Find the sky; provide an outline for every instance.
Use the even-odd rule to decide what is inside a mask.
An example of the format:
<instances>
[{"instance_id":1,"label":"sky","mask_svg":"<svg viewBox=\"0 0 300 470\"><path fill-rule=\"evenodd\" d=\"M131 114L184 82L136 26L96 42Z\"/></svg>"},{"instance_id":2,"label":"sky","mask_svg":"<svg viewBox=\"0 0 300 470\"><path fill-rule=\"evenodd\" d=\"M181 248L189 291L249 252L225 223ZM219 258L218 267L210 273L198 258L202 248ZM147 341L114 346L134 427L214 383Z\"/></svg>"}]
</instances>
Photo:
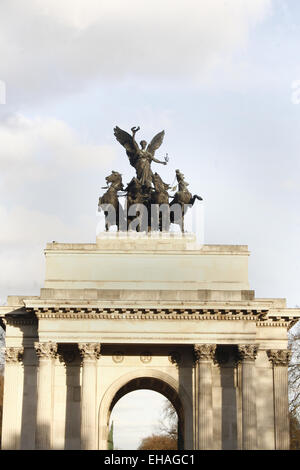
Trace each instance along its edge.
<instances>
[{"instance_id":1,"label":"sky","mask_svg":"<svg viewBox=\"0 0 300 470\"><path fill-rule=\"evenodd\" d=\"M133 126L140 125L139 137L149 141L158 131L165 130L164 142L156 156L162 158L167 152L170 159L167 166L154 167L166 182L173 183L176 167L184 173L190 189L203 197L204 241L208 244L247 244L250 250L249 269L250 288L260 297L286 298L289 308L300 304L300 211L299 159L300 129L300 3L294 0L180 0L102 0L2 0L0 5L0 304L5 303L7 295L38 295L44 276L43 250L49 241L70 242L95 242L97 219L97 204L105 178L113 169L123 174L123 181L129 182L134 173L123 149L114 138L113 129L116 125L128 131Z\"/></svg>"},{"instance_id":2,"label":"sky","mask_svg":"<svg viewBox=\"0 0 300 470\"><path fill-rule=\"evenodd\" d=\"M170 428L170 423L165 417L164 413L166 402L171 403L159 393L151 390L142 390L144 389L131 392L125 395L117 402L112 411L110 418L109 430L113 421L113 437L114 449L119 450L133 450L138 448L144 438L148 437L153 434L157 434L161 433L161 429L166 429Z\"/></svg>"}]
</instances>

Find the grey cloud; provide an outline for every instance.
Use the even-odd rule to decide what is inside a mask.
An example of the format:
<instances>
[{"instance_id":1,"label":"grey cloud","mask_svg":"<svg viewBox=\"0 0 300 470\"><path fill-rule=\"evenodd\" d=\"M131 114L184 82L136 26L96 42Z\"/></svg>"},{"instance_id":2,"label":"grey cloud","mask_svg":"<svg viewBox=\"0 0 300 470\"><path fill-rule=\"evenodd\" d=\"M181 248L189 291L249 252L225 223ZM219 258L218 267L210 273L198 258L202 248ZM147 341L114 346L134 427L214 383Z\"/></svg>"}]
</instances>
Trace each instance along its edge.
<instances>
[{"instance_id":1,"label":"grey cloud","mask_svg":"<svg viewBox=\"0 0 300 470\"><path fill-rule=\"evenodd\" d=\"M8 98L10 102L20 103L79 90L92 80L114 79L119 80L125 77L159 78L199 77L243 43L252 25L261 20L269 10L272 0L230 0L226 2L189 0L185 2L174 0L143 2L136 0L106 0L102 2L77 0L60 2L53 0L28 0L24 2L16 0L3 0L0 6L0 55L2 62L2 80L6 81Z\"/></svg>"}]
</instances>

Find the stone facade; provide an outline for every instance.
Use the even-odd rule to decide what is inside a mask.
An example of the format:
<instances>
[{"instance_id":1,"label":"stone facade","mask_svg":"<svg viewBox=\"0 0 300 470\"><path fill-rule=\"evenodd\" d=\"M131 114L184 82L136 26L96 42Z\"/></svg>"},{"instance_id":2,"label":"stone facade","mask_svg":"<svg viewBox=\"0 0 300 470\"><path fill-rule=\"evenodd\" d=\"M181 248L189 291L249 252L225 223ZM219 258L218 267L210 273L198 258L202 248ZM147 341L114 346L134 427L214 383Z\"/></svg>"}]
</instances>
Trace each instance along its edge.
<instances>
[{"instance_id":1,"label":"stone facade","mask_svg":"<svg viewBox=\"0 0 300 470\"><path fill-rule=\"evenodd\" d=\"M160 392L170 399L177 411L179 419L179 447L186 449L287 449L289 445L287 386L287 367L289 356L287 349L287 328L300 318L300 309L287 309L284 299L257 299L248 282L248 247L242 246L208 245L198 246L193 235L154 234L150 236L108 233L100 235L95 244L48 244L46 250L46 280L39 297L8 297L8 306L0 307L1 320L6 329L6 358L2 442L2 449L107 449L109 415L114 405L124 394L137 389L146 388Z\"/></svg>"}]
</instances>

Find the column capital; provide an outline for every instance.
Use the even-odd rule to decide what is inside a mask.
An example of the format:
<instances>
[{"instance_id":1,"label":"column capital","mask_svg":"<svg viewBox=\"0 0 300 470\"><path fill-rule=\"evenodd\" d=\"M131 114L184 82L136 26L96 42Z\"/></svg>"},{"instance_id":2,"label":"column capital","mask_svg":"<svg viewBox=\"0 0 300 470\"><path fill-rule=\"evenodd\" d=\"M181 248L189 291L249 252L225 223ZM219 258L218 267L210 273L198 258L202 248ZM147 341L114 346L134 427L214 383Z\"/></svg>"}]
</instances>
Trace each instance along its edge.
<instances>
[{"instance_id":1,"label":"column capital","mask_svg":"<svg viewBox=\"0 0 300 470\"><path fill-rule=\"evenodd\" d=\"M198 363L201 361L211 361L214 359L216 348L216 344L206 344L202 343L204 344L195 344L194 347L194 354L196 363Z\"/></svg>"},{"instance_id":2,"label":"column capital","mask_svg":"<svg viewBox=\"0 0 300 470\"><path fill-rule=\"evenodd\" d=\"M274 366L288 366L290 359L292 354L290 350L281 350L269 349L271 350L267 350L267 354L270 361L273 365Z\"/></svg>"},{"instance_id":3,"label":"column capital","mask_svg":"<svg viewBox=\"0 0 300 470\"><path fill-rule=\"evenodd\" d=\"M24 348L22 347L6 347L5 350L5 362L8 363L17 363L21 361L23 357L24 352Z\"/></svg>"},{"instance_id":4,"label":"column capital","mask_svg":"<svg viewBox=\"0 0 300 470\"><path fill-rule=\"evenodd\" d=\"M78 346L80 352L81 358L82 356L83 361L88 360L90 361L98 359L100 357L101 345L100 343L79 343Z\"/></svg>"},{"instance_id":5,"label":"column capital","mask_svg":"<svg viewBox=\"0 0 300 470\"><path fill-rule=\"evenodd\" d=\"M57 343L55 343L51 341L47 342L35 342L34 345L36 352L37 356L41 359L52 359L56 357L57 351Z\"/></svg>"},{"instance_id":6,"label":"column capital","mask_svg":"<svg viewBox=\"0 0 300 470\"><path fill-rule=\"evenodd\" d=\"M242 361L255 361L257 354L258 350L258 346L254 344L247 344L243 345L238 345L238 351L239 359Z\"/></svg>"}]
</instances>

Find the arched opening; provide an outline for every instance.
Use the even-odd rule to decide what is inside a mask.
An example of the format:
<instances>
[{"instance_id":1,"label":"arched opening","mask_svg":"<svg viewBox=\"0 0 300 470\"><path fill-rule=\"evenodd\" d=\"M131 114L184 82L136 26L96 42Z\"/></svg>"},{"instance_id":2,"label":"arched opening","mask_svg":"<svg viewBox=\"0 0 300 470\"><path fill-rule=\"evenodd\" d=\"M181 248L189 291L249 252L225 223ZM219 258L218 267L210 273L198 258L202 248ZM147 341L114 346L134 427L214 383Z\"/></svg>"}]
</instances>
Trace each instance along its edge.
<instances>
[{"instance_id":1,"label":"arched opening","mask_svg":"<svg viewBox=\"0 0 300 470\"><path fill-rule=\"evenodd\" d=\"M151 390L159 393L168 399L175 409L178 417L178 449L184 449L184 410L182 402L176 389L176 382L173 384L171 380L166 381L161 378L150 376L145 376L145 371L143 375L136 374L138 377L126 379L125 377L120 379L118 384L113 384L105 395L100 406L99 415L99 449L107 449L110 417L112 410L118 401L127 394L137 390Z\"/></svg>"},{"instance_id":2,"label":"arched opening","mask_svg":"<svg viewBox=\"0 0 300 470\"><path fill-rule=\"evenodd\" d=\"M110 417L109 430L108 449L123 450L139 450L140 448L151 450L174 450L178 449L178 415L171 402L162 394L152 390L140 389L128 393L122 396L115 404L112 409Z\"/></svg>"}]
</instances>

